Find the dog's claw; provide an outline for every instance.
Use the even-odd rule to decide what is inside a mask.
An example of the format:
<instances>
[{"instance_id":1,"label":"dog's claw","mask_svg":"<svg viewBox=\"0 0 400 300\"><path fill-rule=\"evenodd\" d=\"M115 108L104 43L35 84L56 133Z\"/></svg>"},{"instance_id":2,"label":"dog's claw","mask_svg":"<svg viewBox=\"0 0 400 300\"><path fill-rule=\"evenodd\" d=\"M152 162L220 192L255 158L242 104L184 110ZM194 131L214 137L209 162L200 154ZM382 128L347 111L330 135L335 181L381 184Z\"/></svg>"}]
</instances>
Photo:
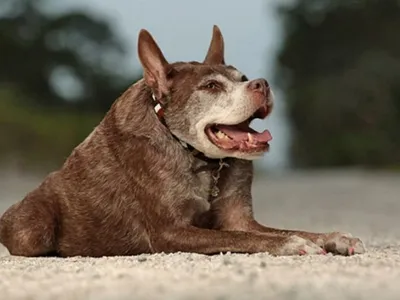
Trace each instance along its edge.
<instances>
[{"instance_id":1,"label":"dog's claw","mask_svg":"<svg viewBox=\"0 0 400 300\"><path fill-rule=\"evenodd\" d=\"M323 248L328 252L335 254L352 256L352 255L365 253L365 247L362 241L358 238L354 238L351 234L336 232L327 234L324 242Z\"/></svg>"},{"instance_id":2,"label":"dog's claw","mask_svg":"<svg viewBox=\"0 0 400 300\"><path fill-rule=\"evenodd\" d=\"M305 255L308 253L304 250L300 250L299 253L300 256Z\"/></svg>"}]
</instances>

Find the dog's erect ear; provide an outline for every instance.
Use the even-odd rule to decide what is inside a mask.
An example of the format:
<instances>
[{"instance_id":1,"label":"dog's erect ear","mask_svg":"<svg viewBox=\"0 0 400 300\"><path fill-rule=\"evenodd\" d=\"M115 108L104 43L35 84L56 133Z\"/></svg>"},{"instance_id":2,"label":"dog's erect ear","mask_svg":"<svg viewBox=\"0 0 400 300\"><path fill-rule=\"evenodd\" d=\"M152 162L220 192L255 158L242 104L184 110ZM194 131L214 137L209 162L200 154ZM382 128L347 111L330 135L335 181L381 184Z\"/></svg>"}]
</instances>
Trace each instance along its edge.
<instances>
[{"instance_id":1,"label":"dog's erect ear","mask_svg":"<svg viewBox=\"0 0 400 300\"><path fill-rule=\"evenodd\" d=\"M138 41L138 53L139 59L144 70L144 79L147 85L152 88L155 93L157 98L161 98L162 96L167 94L169 89L168 85L167 76L169 65L163 54L153 38L150 33L146 29L142 29L139 34Z\"/></svg>"},{"instance_id":2,"label":"dog's erect ear","mask_svg":"<svg viewBox=\"0 0 400 300\"><path fill-rule=\"evenodd\" d=\"M208 52L204 61L205 64L215 65L216 64L225 64L224 53L224 40L221 32L218 26L214 24L213 29L213 33L211 42L209 47Z\"/></svg>"}]
</instances>

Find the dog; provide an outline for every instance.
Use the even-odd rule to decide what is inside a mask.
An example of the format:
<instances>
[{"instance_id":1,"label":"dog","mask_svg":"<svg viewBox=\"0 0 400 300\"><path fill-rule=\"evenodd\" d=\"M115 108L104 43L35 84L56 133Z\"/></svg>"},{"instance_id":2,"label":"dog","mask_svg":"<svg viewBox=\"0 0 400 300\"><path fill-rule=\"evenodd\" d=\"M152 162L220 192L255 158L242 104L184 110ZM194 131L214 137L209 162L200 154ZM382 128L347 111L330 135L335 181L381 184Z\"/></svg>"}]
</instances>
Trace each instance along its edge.
<instances>
[{"instance_id":1,"label":"dog","mask_svg":"<svg viewBox=\"0 0 400 300\"><path fill-rule=\"evenodd\" d=\"M29 257L48 256L70 257L75 256L122 256L155 253L191 252L209 255L228 252L243 253L266 252L274 256L289 255L324 254L328 252L341 255L361 254L366 250L361 240L345 233L315 233L296 230L283 230L267 227L256 221L253 216L251 189L253 177L253 161L268 152L271 135L269 131L257 132L249 127L251 120L265 118L272 112L273 100L271 88L265 79L250 80L236 68L225 63L223 36L218 26L214 25L211 42L203 62L168 62L151 34L143 28L138 35L138 56L143 69L143 78L127 89L113 104L103 119L87 138L73 150L60 169L49 174L40 185L19 202L11 206L0 218L0 241L12 255Z\"/></svg>"}]
</instances>

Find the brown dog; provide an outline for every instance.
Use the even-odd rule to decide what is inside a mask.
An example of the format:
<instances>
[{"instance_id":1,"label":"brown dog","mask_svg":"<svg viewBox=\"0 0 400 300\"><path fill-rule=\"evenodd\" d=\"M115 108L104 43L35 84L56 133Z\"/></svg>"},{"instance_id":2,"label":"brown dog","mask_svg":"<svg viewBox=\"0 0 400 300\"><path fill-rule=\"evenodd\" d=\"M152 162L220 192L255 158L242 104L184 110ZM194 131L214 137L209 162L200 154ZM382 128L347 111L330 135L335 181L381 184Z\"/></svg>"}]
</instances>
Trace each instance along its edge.
<instances>
[{"instance_id":1,"label":"brown dog","mask_svg":"<svg viewBox=\"0 0 400 300\"><path fill-rule=\"evenodd\" d=\"M138 54L144 70L144 78L129 88L114 104L103 120L86 139L76 147L61 169L48 175L42 184L5 212L0 221L0 240L12 255L29 256L105 256L178 251L211 254L229 251L243 253L268 252L273 255L321 254L327 252L346 255L365 252L362 241L347 234L335 233L325 234L273 229L259 224L253 217L251 191L253 172L252 161L267 151L271 137L268 131L259 133L249 128L249 123L255 118L265 118L272 110L272 96L267 82L263 78L250 81L234 67L225 64L223 36L215 25L211 43L204 62L168 63L151 35L145 29L140 32L138 42Z\"/></svg>"}]
</instances>

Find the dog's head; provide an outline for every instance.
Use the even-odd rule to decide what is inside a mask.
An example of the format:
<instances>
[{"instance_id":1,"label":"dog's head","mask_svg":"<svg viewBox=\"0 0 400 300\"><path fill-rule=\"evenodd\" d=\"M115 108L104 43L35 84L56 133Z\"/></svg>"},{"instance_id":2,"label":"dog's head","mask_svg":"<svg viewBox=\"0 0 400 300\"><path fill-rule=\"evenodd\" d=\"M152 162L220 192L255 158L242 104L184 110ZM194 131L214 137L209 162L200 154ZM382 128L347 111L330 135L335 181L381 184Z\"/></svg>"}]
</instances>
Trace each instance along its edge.
<instances>
[{"instance_id":1,"label":"dog's head","mask_svg":"<svg viewBox=\"0 0 400 300\"><path fill-rule=\"evenodd\" d=\"M214 26L212 39L206 56L203 62L173 63L168 63L157 44L148 31L144 30L140 31L138 42L138 55L144 71L144 80L147 86L151 88L155 97L162 105L164 112L164 119L168 128L175 136L211 158L217 158L234 157L244 159L253 159L258 157L268 150L271 136L268 130L261 133L257 132L249 127L251 121L256 118L265 119L272 110L272 96L270 88L266 80L258 79L249 81L246 76L235 68L225 64L223 37L218 27Z\"/></svg>"}]
</instances>

